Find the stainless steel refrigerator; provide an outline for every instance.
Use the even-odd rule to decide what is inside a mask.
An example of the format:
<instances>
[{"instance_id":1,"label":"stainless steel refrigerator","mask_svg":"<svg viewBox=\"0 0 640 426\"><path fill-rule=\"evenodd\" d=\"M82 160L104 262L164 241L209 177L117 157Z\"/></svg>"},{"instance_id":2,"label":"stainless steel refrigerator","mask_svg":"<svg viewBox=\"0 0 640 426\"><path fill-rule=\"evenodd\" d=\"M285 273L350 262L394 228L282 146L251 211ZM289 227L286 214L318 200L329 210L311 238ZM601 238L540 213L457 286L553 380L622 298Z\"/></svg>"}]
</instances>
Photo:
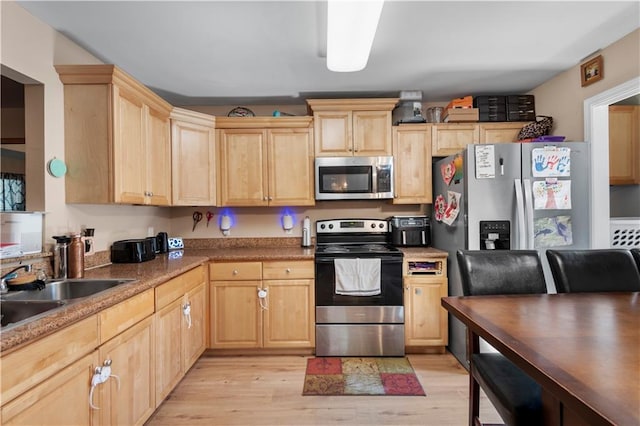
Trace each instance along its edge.
<instances>
[{"instance_id":1,"label":"stainless steel refrigerator","mask_svg":"<svg viewBox=\"0 0 640 426\"><path fill-rule=\"evenodd\" d=\"M590 184L590 146L584 142L571 142L553 143L533 142L471 145L458 154L435 161L433 170L434 202L431 222L433 247L448 251L449 296L461 296L462 290L456 255L458 249L480 250L519 249L538 249L542 260L549 292L556 292L544 251L548 248L563 249L590 248L590 209L588 200ZM466 356L466 331L464 325L449 315L449 349L464 366L468 367Z\"/></svg>"}]
</instances>

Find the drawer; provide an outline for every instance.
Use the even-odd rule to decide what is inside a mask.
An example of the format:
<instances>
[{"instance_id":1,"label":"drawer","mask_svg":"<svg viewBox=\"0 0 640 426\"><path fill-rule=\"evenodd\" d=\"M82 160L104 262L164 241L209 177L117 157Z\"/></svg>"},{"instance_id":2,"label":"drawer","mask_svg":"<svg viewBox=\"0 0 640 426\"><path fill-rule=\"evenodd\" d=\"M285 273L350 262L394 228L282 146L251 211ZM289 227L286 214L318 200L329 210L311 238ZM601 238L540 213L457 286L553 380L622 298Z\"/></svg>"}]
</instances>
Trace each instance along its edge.
<instances>
[{"instance_id":1,"label":"drawer","mask_svg":"<svg viewBox=\"0 0 640 426\"><path fill-rule=\"evenodd\" d=\"M271 279L289 279L314 278L314 261L311 260L307 261L278 261L264 262L263 265L262 275L264 280Z\"/></svg>"},{"instance_id":2,"label":"drawer","mask_svg":"<svg viewBox=\"0 0 640 426\"><path fill-rule=\"evenodd\" d=\"M210 263L210 280L215 281L242 280L262 280L262 262L238 262L218 263Z\"/></svg>"},{"instance_id":3,"label":"drawer","mask_svg":"<svg viewBox=\"0 0 640 426\"><path fill-rule=\"evenodd\" d=\"M198 285L205 282L205 270L203 266L200 266L182 274L155 288L155 305L156 311L158 311L182 296Z\"/></svg>"},{"instance_id":4,"label":"drawer","mask_svg":"<svg viewBox=\"0 0 640 426\"><path fill-rule=\"evenodd\" d=\"M98 315L99 321L100 343L101 344L109 340L154 313L154 289L149 289L144 292L130 298L102 311Z\"/></svg>"},{"instance_id":5,"label":"drawer","mask_svg":"<svg viewBox=\"0 0 640 426\"><path fill-rule=\"evenodd\" d=\"M35 385L42 382L72 363L93 351L98 346L97 331L98 324L97 317L93 315L74 324L62 329L39 340L2 357L2 374L1 387L3 404L13 399Z\"/></svg>"}]
</instances>

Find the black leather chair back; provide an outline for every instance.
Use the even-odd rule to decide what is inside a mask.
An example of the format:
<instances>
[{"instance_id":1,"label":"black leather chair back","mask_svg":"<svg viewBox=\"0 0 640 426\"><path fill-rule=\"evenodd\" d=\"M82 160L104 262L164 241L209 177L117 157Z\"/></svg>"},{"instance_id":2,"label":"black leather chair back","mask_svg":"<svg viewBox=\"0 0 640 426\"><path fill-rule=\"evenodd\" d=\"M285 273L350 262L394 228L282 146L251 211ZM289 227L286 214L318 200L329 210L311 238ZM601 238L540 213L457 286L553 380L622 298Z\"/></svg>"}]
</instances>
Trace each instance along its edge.
<instances>
[{"instance_id":1,"label":"black leather chair back","mask_svg":"<svg viewBox=\"0 0 640 426\"><path fill-rule=\"evenodd\" d=\"M635 248L630 250L635 260L639 271L640 271L640 248Z\"/></svg>"},{"instance_id":2,"label":"black leather chair back","mask_svg":"<svg viewBox=\"0 0 640 426\"><path fill-rule=\"evenodd\" d=\"M463 292L464 296L483 295L534 294L546 293L547 289L541 262L536 250L457 250L457 256L461 277Z\"/></svg>"},{"instance_id":3,"label":"black leather chair back","mask_svg":"<svg viewBox=\"0 0 640 426\"><path fill-rule=\"evenodd\" d=\"M621 249L592 249L590 250L547 250L546 253L558 293L589 292L625 291L640 291L640 272L633 256L629 250Z\"/></svg>"}]
</instances>

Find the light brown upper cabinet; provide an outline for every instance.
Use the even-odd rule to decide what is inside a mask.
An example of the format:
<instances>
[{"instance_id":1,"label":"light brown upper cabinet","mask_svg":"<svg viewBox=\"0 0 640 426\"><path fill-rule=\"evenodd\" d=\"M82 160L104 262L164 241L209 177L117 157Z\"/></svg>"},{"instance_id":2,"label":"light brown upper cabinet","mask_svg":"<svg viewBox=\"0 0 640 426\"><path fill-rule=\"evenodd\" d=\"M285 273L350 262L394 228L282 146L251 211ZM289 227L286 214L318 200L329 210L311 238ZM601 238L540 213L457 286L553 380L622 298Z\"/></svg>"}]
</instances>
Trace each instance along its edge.
<instances>
[{"instance_id":1,"label":"light brown upper cabinet","mask_svg":"<svg viewBox=\"0 0 640 426\"><path fill-rule=\"evenodd\" d=\"M634 105L613 105L609 107L609 163L610 185L625 185L640 184L640 106Z\"/></svg>"},{"instance_id":2,"label":"light brown upper cabinet","mask_svg":"<svg viewBox=\"0 0 640 426\"><path fill-rule=\"evenodd\" d=\"M431 130L432 124L402 124L393 128L394 181L395 190L393 204L432 204L432 199Z\"/></svg>"},{"instance_id":3,"label":"light brown upper cabinet","mask_svg":"<svg viewBox=\"0 0 640 426\"><path fill-rule=\"evenodd\" d=\"M80 203L103 204L107 203L169 205L171 198L171 159L169 113L173 107L116 66L112 65L57 65L56 69L64 86L65 136L65 159L69 168L65 179L67 203Z\"/></svg>"},{"instance_id":4,"label":"light brown upper cabinet","mask_svg":"<svg viewBox=\"0 0 640 426\"><path fill-rule=\"evenodd\" d=\"M348 156L392 156L392 110L398 102L398 98L371 98L369 99L308 99L307 103L313 113L315 136L315 157Z\"/></svg>"},{"instance_id":5,"label":"light brown upper cabinet","mask_svg":"<svg viewBox=\"0 0 640 426\"><path fill-rule=\"evenodd\" d=\"M505 143L516 142L519 133L523 126L528 123L522 122L484 122L479 124L479 135L480 143L485 144Z\"/></svg>"},{"instance_id":6,"label":"light brown upper cabinet","mask_svg":"<svg viewBox=\"0 0 640 426\"><path fill-rule=\"evenodd\" d=\"M174 108L170 115L171 121L172 187L172 206L216 206L216 170L215 117L205 114L180 108Z\"/></svg>"},{"instance_id":7,"label":"light brown upper cabinet","mask_svg":"<svg viewBox=\"0 0 640 426\"><path fill-rule=\"evenodd\" d=\"M517 137L525 122L500 122L464 123L437 123L432 126L432 150L433 156L442 157L455 154L465 149L468 144L488 144L517 142Z\"/></svg>"},{"instance_id":8,"label":"light brown upper cabinet","mask_svg":"<svg viewBox=\"0 0 640 426\"><path fill-rule=\"evenodd\" d=\"M219 174L219 200L221 206L307 206L315 204L314 191L313 158L313 130L311 126L311 117L257 117L253 118L237 117L219 117L216 121L220 163Z\"/></svg>"}]
</instances>

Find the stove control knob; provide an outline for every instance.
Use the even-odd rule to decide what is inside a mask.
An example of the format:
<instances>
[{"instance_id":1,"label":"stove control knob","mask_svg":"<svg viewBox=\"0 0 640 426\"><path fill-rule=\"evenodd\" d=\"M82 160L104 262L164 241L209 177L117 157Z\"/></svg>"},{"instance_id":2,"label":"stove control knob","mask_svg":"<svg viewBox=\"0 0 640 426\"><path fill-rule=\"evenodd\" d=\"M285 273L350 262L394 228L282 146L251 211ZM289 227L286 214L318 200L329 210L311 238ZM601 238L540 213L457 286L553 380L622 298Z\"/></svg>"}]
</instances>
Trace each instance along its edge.
<instances>
[{"instance_id":1,"label":"stove control knob","mask_svg":"<svg viewBox=\"0 0 640 426\"><path fill-rule=\"evenodd\" d=\"M382 228L380 229L384 228L384 224L382 223L380 223L379 226L379 228Z\"/></svg>"},{"instance_id":2,"label":"stove control knob","mask_svg":"<svg viewBox=\"0 0 640 426\"><path fill-rule=\"evenodd\" d=\"M375 223L373 223L370 225L373 230L375 227Z\"/></svg>"},{"instance_id":3,"label":"stove control knob","mask_svg":"<svg viewBox=\"0 0 640 426\"><path fill-rule=\"evenodd\" d=\"M325 224L321 224L320 227L321 229L325 229L326 225Z\"/></svg>"},{"instance_id":4,"label":"stove control knob","mask_svg":"<svg viewBox=\"0 0 640 426\"><path fill-rule=\"evenodd\" d=\"M333 227L333 224L330 224L328 225L329 229L333 229L334 225Z\"/></svg>"}]
</instances>

